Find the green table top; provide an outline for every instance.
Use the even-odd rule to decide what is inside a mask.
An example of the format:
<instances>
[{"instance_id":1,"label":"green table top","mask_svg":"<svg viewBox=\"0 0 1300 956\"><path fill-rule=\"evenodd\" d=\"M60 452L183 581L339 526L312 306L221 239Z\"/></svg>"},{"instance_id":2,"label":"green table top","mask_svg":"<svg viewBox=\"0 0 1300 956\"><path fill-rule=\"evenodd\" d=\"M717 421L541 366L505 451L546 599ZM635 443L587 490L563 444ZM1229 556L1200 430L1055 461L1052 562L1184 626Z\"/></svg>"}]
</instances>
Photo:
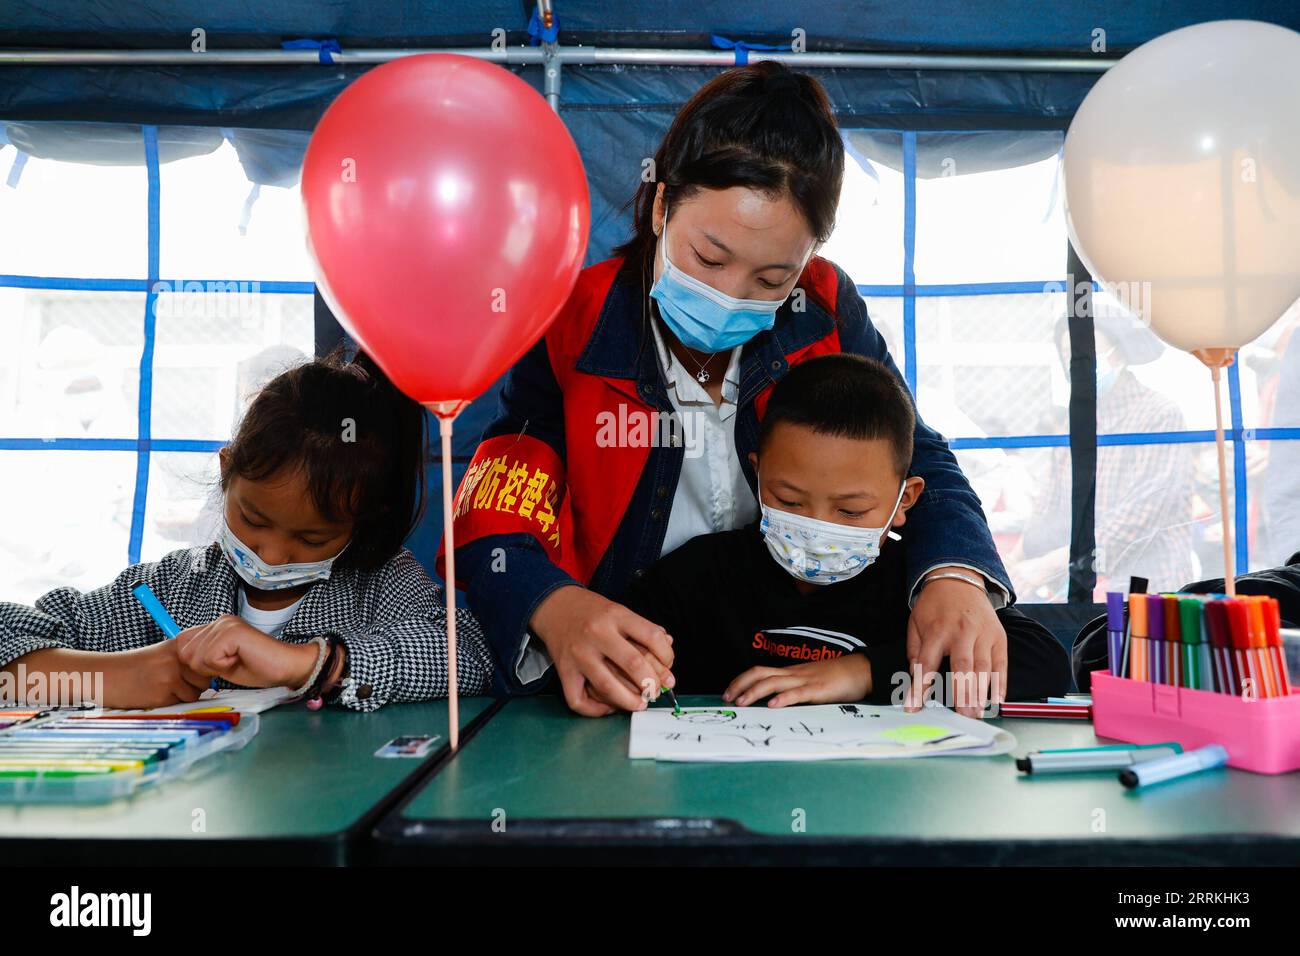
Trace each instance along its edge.
<instances>
[{"instance_id":1,"label":"green table top","mask_svg":"<svg viewBox=\"0 0 1300 956\"><path fill-rule=\"evenodd\" d=\"M313 712L300 705L288 705L262 713L259 733L240 751L216 754L194 765L186 776L140 791L131 797L98 804L0 804L0 856L11 862L18 855L42 860L50 855L103 862L140 863L140 854L190 862L249 861L252 843L279 844L291 857L283 862L344 862L351 829L414 774L426 772L448 742L448 709L445 701L412 704L391 704L369 714L329 708ZM423 759L380 759L372 754L393 737L408 734L440 735L435 751ZM459 723L464 727L493 703L490 698L462 698ZM109 841L126 854L118 861L107 855ZM197 845L205 840L221 844L208 851ZM195 820L201 817L204 830L196 832ZM225 852L237 843L242 848L235 854Z\"/></svg>"},{"instance_id":2,"label":"green table top","mask_svg":"<svg viewBox=\"0 0 1300 956\"><path fill-rule=\"evenodd\" d=\"M724 826L694 828L706 841L764 843L793 839L830 844L909 844L977 852L1036 847L1035 862L1060 860L1062 845L1074 844L1070 858L1118 862L1150 862L1153 846L1178 855L1194 844L1210 853L1232 846L1256 860L1264 843L1295 860L1300 844L1300 775L1266 776L1226 768L1138 792L1122 788L1115 772L1031 778L1015 770L1013 757L1032 750L1115 743L1096 737L1088 721L1003 719L998 722L1018 738L1014 754L995 757L936 757L927 759L727 764L661 763L627 758L629 717L587 719L570 714L560 699L549 697L512 700L379 828L381 844L483 841L485 847L504 846L499 828L533 843L591 838L592 842L655 840L675 830L664 821L731 821ZM716 704L716 698L691 698L692 705ZM914 852L912 862L928 862Z\"/></svg>"}]
</instances>

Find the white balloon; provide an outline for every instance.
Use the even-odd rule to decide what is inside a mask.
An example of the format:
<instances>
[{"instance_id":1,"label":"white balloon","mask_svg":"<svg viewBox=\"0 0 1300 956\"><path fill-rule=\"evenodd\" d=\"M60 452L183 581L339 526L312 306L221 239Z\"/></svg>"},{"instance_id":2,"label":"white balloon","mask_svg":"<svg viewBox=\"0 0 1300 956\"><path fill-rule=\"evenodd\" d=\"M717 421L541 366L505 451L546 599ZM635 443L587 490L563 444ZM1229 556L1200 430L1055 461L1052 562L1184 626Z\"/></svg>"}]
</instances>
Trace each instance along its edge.
<instances>
[{"instance_id":1,"label":"white balloon","mask_svg":"<svg viewBox=\"0 0 1300 956\"><path fill-rule=\"evenodd\" d=\"M1248 343L1273 324L1300 295L1300 33L1259 21L1231 20L1194 25L1162 35L1131 52L1099 79L1078 109L1065 139L1063 176L1068 229L1077 251L1089 270L1167 342L1182 349L1236 348Z\"/></svg>"}]
</instances>

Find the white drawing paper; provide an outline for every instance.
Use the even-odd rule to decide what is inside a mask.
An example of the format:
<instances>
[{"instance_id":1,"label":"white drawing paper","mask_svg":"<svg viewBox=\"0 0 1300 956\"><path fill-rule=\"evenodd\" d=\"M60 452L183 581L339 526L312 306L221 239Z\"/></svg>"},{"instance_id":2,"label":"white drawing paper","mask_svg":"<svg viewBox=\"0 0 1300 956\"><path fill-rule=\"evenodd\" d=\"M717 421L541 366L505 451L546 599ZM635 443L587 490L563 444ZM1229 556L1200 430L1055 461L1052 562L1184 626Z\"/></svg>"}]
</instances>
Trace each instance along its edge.
<instances>
[{"instance_id":1,"label":"white drawing paper","mask_svg":"<svg viewBox=\"0 0 1300 956\"><path fill-rule=\"evenodd\" d=\"M285 687L271 688L229 688L216 690L208 689L202 693L197 701L190 703L181 703L153 708L103 709L100 713L107 715L115 715L137 713L164 714L183 714L196 711L226 708L247 713L260 713L297 698L292 689Z\"/></svg>"},{"instance_id":2,"label":"white drawing paper","mask_svg":"<svg viewBox=\"0 0 1300 956\"><path fill-rule=\"evenodd\" d=\"M940 707L927 707L916 713L906 713L902 708L858 704L781 707L686 707L679 714L670 707L656 707L632 714L628 757L669 761L723 762L909 758L936 756L986 756L1008 753L1016 747L1015 737L1007 731Z\"/></svg>"}]
</instances>

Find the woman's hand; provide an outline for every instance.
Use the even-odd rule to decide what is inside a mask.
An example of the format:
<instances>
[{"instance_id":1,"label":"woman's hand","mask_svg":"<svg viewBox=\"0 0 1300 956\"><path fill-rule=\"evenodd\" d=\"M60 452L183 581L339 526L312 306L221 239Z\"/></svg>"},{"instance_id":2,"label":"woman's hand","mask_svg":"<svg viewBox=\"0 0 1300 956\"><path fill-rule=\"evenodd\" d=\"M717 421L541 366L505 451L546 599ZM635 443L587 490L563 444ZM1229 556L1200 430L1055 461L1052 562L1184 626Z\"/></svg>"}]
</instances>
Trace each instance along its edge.
<instances>
[{"instance_id":1,"label":"woman's hand","mask_svg":"<svg viewBox=\"0 0 1300 956\"><path fill-rule=\"evenodd\" d=\"M864 653L849 653L838 658L777 668L757 666L744 671L731 682L723 693L723 701L746 707L753 702L774 694L767 706L774 708L803 703L839 703L860 701L871 693L872 685L871 663Z\"/></svg>"},{"instance_id":2,"label":"woman's hand","mask_svg":"<svg viewBox=\"0 0 1300 956\"><path fill-rule=\"evenodd\" d=\"M319 652L316 643L298 645L285 643L258 630L236 615L226 614L209 623L184 630L174 640L182 663L196 673L206 677L220 677L232 683L248 687L298 687L305 683L315 667Z\"/></svg>"},{"instance_id":3,"label":"woman's hand","mask_svg":"<svg viewBox=\"0 0 1300 956\"><path fill-rule=\"evenodd\" d=\"M675 682L670 670L673 660L672 639L662 627L587 589L567 584L548 595L535 610L529 626L545 645L555 665L568 707L585 716L605 716L619 709L629 711L645 709L647 700L658 696L659 687L672 687Z\"/></svg>"},{"instance_id":4,"label":"woman's hand","mask_svg":"<svg viewBox=\"0 0 1300 956\"><path fill-rule=\"evenodd\" d=\"M1007 635L984 589L953 578L929 581L923 586L909 619L907 645L912 677L905 703L905 710L914 711L921 708L929 682L937 672L944 657L948 658L956 694L954 701L944 701L963 715L978 718L992 698L1000 704L1005 698L1007 679ZM921 680L916 678L919 665Z\"/></svg>"}]
</instances>

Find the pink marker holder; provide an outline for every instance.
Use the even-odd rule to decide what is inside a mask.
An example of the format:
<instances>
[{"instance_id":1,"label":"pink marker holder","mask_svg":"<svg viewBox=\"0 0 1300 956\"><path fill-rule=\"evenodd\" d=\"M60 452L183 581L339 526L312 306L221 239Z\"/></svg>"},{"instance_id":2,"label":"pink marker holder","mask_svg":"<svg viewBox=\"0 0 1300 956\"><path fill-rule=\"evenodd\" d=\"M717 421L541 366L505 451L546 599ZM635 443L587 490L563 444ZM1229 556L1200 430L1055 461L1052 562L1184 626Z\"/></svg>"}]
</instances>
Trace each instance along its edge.
<instances>
[{"instance_id":1,"label":"pink marker holder","mask_svg":"<svg viewBox=\"0 0 1300 956\"><path fill-rule=\"evenodd\" d=\"M1300 769L1300 691L1295 690L1287 697L1247 699L1238 696L1115 677L1107 671L1094 671L1091 676L1092 709L1095 734L1130 743L1144 744L1177 741L1187 750L1218 743L1229 752L1228 766L1260 773L1277 774Z\"/></svg>"}]
</instances>

